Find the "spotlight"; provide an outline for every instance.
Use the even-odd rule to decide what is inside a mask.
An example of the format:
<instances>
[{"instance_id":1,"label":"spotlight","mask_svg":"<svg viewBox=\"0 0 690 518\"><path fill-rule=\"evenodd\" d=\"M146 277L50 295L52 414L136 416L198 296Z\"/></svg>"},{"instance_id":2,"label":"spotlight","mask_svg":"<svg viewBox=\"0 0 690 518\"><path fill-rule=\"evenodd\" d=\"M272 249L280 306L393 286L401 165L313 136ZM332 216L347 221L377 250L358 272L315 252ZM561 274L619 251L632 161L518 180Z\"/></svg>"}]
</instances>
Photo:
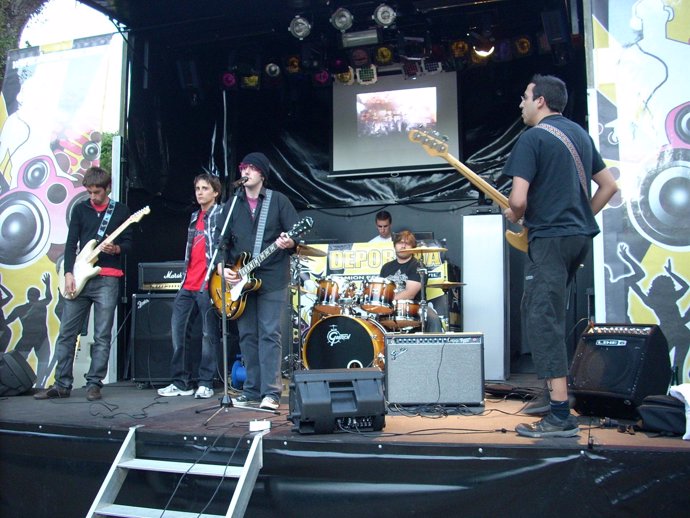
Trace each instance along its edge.
<instances>
[{"instance_id":1,"label":"spotlight","mask_svg":"<svg viewBox=\"0 0 690 518\"><path fill-rule=\"evenodd\" d=\"M414 79L421 74L421 69L418 61L409 60L405 60L402 66L402 70L404 79Z\"/></svg>"},{"instance_id":2,"label":"spotlight","mask_svg":"<svg viewBox=\"0 0 690 518\"><path fill-rule=\"evenodd\" d=\"M288 29L291 34L296 38L302 40L310 34L311 30L311 25L303 16L296 15L292 20L290 24Z\"/></svg>"},{"instance_id":3,"label":"spotlight","mask_svg":"<svg viewBox=\"0 0 690 518\"><path fill-rule=\"evenodd\" d=\"M273 62L269 62L264 68L265 75L271 78L278 78L280 75L281 71L279 65Z\"/></svg>"},{"instance_id":4,"label":"spotlight","mask_svg":"<svg viewBox=\"0 0 690 518\"><path fill-rule=\"evenodd\" d=\"M351 51L350 62L355 68L359 67L368 66L370 63L370 58L369 54L366 49L362 48L358 48Z\"/></svg>"},{"instance_id":5,"label":"spotlight","mask_svg":"<svg viewBox=\"0 0 690 518\"><path fill-rule=\"evenodd\" d=\"M384 45L375 49L374 55L376 64L380 66L384 66L389 65L393 62L393 56L394 58L393 50L390 46Z\"/></svg>"},{"instance_id":6,"label":"spotlight","mask_svg":"<svg viewBox=\"0 0 690 518\"><path fill-rule=\"evenodd\" d=\"M331 81L331 77L328 71L324 69L322 69L315 72L312 76L313 84L316 86L327 86Z\"/></svg>"},{"instance_id":7,"label":"spotlight","mask_svg":"<svg viewBox=\"0 0 690 518\"><path fill-rule=\"evenodd\" d=\"M349 66L347 57L343 55L336 55L331 59L330 64L330 70L335 74L343 73L348 71Z\"/></svg>"},{"instance_id":8,"label":"spotlight","mask_svg":"<svg viewBox=\"0 0 690 518\"><path fill-rule=\"evenodd\" d=\"M518 57L522 57L530 55L532 52L532 43L531 39L527 36L523 35L518 37L513 40L513 44L515 55Z\"/></svg>"},{"instance_id":9,"label":"spotlight","mask_svg":"<svg viewBox=\"0 0 690 518\"><path fill-rule=\"evenodd\" d=\"M235 72L227 71L222 74L221 79L222 85L224 89L232 89L236 87L238 82L237 76Z\"/></svg>"},{"instance_id":10,"label":"spotlight","mask_svg":"<svg viewBox=\"0 0 690 518\"><path fill-rule=\"evenodd\" d=\"M375 10L372 18L380 27L387 28L392 25L393 25L396 19L397 15L396 11L391 7L386 4L380 4Z\"/></svg>"},{"instance_id":11,"label":"spotlight","mask_svg":"<svg viewBox=\"0 0 690 518\"><path fill-rule=\"evenodd\" d=\"M474 52L481 58L486 58L492 55L495 49L494 38L489 35L481 34L474 32L470 32L470 40L471 40Z\"/></svg>"},{"instance_id":12,"label":"spotlight","mask_svg":"<svg viewBox=\"0 0 690 518\"><path fill-rule=\"evenodd\" d=\"M336 80L340 83L346 85L350 85L354 84L354 76L355 78L354 70L349 65L346 72L339 73L335 75Z\"/></svg>"},{"instance_id":13,"label":"spotlight","mask_svg":"<svg viewBox=\"0 0 690 518\"><path fill-rule=\"evenodd\" d=\"M469 50L469 44L464 40L456 40L451 43L451 51L454 58L465 58Z\"/></svg>"},{"instance_id":14,"label":"spotlight","mask_svg":"<svg viewBox=\"0 0 690 518\"><path fill-rule=\"evenodd\" d=\"M336 10L332 15L330 19L330 22L334 27L342 32L344 32L351 28L353 23L353 16L350 11L346 9L341 7Z\"/></svg>"},{"instance_id":15,"label":"spotlight","mask_svg":"<svg viewBox=\"0 0 690 518\"><path fill-rule=\"evenodd\" d=\"M374 64L365 67L361 67L356 69L356 80L358 84L363 85L369 85L373 84L377 82L377 72L376 67Z\"/></svg>"},{"instance_id":16,"label":"spotlight","mask_svg":"<svg viewBox=\"0 0 690 518\"><path fill-rule=\"evenodd\" d=\"M427 59L422 59L421 63L421 67L425 74L432 75L443 71L443 67L441 62Z\"/></svg>"},{"instance_id":17,"label":"spotlight","mask_svg":"<svg viewBox=\"0 0 690 518\"><path fill-rule=\"evenodd\" d=\"M298 74L301 70L301 64L300 57L296 55L292 55L287 58L286 63L286 71L290 74Z\"/></svg>"},{"instance_id":18,"label":"spotlight","mask_svg":"<svg viewBox=\"0 0 690 518\"><path fill-rule=\"evenodd\" d=\"M240 88L244 89L248 89L257 90L259 89L260 82L258 74L252 72L247 75L243 75L240 79Z\"/></svg>"}]
</instances>

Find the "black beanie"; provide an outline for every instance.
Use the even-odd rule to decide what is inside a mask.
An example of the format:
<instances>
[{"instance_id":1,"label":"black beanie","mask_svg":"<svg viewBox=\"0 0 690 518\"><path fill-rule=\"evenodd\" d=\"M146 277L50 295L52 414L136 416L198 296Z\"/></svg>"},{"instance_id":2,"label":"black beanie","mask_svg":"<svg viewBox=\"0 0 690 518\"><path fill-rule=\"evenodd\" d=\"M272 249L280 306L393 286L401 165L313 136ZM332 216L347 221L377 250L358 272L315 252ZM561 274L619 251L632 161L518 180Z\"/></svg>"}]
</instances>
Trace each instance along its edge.
<instances>
[{"instance_id":1,"label":"black beanie","mask_svg":"<svg viewBox=\"0 0 690 518\"><path fill-rule=\"evenodd\" d=\"M270 171L270 162L268 158L262 153L258 152L252 152L245 156L241 163L251 164L258 168L262 175L267 179Z\"/></svg>"}]
</instances>

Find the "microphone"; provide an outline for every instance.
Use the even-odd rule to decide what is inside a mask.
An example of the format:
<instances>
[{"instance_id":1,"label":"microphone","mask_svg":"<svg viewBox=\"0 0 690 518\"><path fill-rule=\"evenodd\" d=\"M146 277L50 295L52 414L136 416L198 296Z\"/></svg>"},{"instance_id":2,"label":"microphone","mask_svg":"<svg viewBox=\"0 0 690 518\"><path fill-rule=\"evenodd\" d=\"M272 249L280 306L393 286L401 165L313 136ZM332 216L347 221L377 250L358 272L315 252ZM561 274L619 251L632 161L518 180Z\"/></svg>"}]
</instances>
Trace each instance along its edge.
<instances>
[{"instance_id":1,"label":"microphone","mask_svg":"<svg viewBox=\"0 0 690 518\"><path fill-rule=\"evenodd\" d=\"M248 177L241 177L241 178L232 183L233 188L236 188L244 184L248 181Z\"/></svg>"}]
</instances>

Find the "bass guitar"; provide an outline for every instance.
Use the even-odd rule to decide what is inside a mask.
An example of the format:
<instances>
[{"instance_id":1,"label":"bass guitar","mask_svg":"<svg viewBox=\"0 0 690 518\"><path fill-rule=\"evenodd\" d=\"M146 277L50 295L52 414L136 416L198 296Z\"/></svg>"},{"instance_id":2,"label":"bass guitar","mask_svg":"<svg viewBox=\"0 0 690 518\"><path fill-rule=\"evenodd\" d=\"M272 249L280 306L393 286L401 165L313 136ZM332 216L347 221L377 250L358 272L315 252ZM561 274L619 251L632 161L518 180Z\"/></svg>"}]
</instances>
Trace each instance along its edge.
<instances>
[{"instance_id":1,"label":"bass guitar","mask_svg":"<svg viewBox=\"0 0 690 518\"><path fill-rule=\"evenodd\" d=\"M97 240L93 239L86 243L77 256L75 262L72 273L75 280L75 291L72 293L67 293L65 289L65 280L64 271L59 278L59 289L61 294L68 299L73 299L77 297L83 289L88 281L100 273L102 267L94 266L97 260L103 246L113 242L130 224L139 222L146 215L150 214L150 208L147 206L133 214L103 241L99 244Z\"/></svg>"},{"instance_id":2,"label":"bass guitar","mask_svg":"<svg viewBox=\"0 0 690 518\"><path fill-rule=\"evenodd\" d=\"M474 185L503 209L509 208L508 199L496 189L452 155L448 151L448 146L445 138L440 133L422 128L413 128L408 133L408 137L410 141L421 144L429 155L442 157ZM519 250L526 253L528 250L528 231L524 226L520 232L515 232L510 230L506 230L505 235L506 239L510 245Z\"/></svg>"},{"instance_id":3,"label":"bass guitar","mask_svg":"<svg viewBox=\"0 0 690 518\"><path fill-rule=\"evenodd\" d=\"M224 306L226 315L229 320L236 320L241 316L245 308L247 295L251 292L256 291L261 287L262 281L251 274L265 260L277 250L278 246L274 242L260 253L257 257L251 259L251 254L243 251L235 264L229 268L238 273L240 280L235 285L225 282L225 297L223 293L222 276L214 270L209 282L209 294L217 311L222 315ZM310 217L306 217L297 222L287 233L288 237L293 238L302 234L312 228L314 220Z\"/></svg>"}]
</instances>

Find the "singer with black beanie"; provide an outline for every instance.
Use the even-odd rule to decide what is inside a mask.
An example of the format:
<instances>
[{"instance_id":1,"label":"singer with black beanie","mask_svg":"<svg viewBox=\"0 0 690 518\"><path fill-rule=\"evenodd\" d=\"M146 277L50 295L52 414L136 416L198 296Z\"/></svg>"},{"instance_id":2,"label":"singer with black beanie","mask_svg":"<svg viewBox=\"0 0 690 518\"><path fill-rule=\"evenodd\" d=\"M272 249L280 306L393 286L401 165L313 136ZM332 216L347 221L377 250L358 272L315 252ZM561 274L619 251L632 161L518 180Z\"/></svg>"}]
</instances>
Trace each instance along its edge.
<instances>
[{"instance_id":1,"label":"singer with black beanie","mask_svg":"<svg viewBox=\"0 0 690 518\"><path fill-rule=\"evenodd\" d=\"M266 185L270 172L270 162L263 153L253 152L245 156L238 167L243 179L247 178L236 191L237 200L227 225L225 235L221 236L221 228L217 228L217 239L226 239L228 263L224 267L218 266L218 272L231 286L240 281L236 265L243 251L253 255L255 249L262 251L275 243L278 249L264 259L253 272L254 276L261 280L261 288L247 294L244 310L237 320L242 357L246 370L246 378L241 396L233 399L233 404L240 406L259 406L264 409L275 410L279 408L282 389L281 376L282 343L281 330L281 317L288 300L288 287L290 278L289 259L297 244L286 233L298 220L297 212L287 197L279 192L268 189ZM219 224L225 221L233 199L232 195L225 205ZM263 219L263 234L259 243L255 242Z\"/></svg>"}]
</instances>

